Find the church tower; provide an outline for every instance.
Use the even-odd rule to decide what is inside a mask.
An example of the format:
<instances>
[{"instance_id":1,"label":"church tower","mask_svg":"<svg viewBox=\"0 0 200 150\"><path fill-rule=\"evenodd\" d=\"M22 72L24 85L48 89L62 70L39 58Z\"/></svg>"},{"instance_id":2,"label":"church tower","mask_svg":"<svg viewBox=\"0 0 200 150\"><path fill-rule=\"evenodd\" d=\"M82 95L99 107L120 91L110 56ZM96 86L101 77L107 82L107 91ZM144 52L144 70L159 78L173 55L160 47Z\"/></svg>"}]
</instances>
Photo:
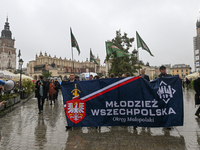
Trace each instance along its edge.
<instances>
[{"instance_id":1,"label":"church tower","mask_svg":"<svg viewBox=\"0 0 200 150\"><path fill-rule=\"evenodd\" d=\"M6 21L4 27L5 28L1 31L0 44L0 70L7 70L11 72L14 72L16 69L16 48L14 48L14 45L15 39L12 39L12 32L10 31L10 27L8 22L8 18L7 16Z\"/></svg>"}]
</instances>

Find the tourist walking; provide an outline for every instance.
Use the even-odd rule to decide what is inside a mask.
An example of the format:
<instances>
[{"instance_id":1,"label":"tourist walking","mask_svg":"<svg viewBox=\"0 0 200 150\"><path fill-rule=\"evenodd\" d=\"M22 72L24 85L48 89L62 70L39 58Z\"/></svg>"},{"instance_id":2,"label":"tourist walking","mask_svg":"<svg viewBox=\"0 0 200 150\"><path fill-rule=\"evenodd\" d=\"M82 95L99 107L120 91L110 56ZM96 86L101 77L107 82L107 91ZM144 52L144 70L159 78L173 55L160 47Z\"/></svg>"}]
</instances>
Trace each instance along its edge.
<instances>
[{"instance_id":1,"label":"tourist walking","mask_svg":"<svg viewBox=\"0 0 200 150\"><path fill-rule=\"evenodd\" d=\"M40 80L39 80L36 82L36 86L35 86L37 90L36 93L38 101L38 105L39 113L37 114L41 114L41 113L43 109L44 101L46 94L46 82L42 79L45 77L41 76L40 75Z\"/></svg>"},{"instance_id":2,"label":"tourist walking","mask_svg":"<svg viewBox=\"0 0 200 150\"><path fill-rule=\"evenodd\" d=\"M49 99L51 102L50 104L51 106L53 101L55 104L55 96L56 92L55 88L56 88L54 81L54 79L51 79L49 86L49 92L48 90L49 94Z\"/></svg>"}]
</instances>

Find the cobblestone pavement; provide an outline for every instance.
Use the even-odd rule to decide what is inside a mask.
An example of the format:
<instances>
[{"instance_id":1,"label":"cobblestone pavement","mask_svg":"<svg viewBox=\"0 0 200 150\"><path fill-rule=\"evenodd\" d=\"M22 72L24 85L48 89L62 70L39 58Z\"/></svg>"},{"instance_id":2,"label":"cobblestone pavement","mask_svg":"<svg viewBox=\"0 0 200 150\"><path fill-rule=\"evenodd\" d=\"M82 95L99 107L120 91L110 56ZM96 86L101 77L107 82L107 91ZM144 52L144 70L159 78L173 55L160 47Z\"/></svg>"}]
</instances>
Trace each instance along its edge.
<instances>
[{"instance_id":1,"label":"cobblestone pavement","mask_svg":"<svg viewBox=\"0 0 200 150\"><path fill-rule=\"evenodd\" d=\"M194 91L190 90L184 90L183 94L184 96L184 126L180 127L175 127L171 131L164 128L143 128L139 127L135 130L131 127L101 127L100 129L92 128L75 128L65 131L66 121L61 94L59 94L59 99L54 105L50 105L49 101L46 101L44 105L44 109L42 114L38 115L37 102L36 98L31 99L23 105L17 108L2 118L0 118L1 134L0 145L0 149L29 150L35 149L56 150L74 149L81 150L88 150L92 149L97 150L102 149L109 150L115 150L137 149L141 150L156 149L162 150L163 149L182 149L200 149L200 119L197 119L194 115L196 109L194 105Z\"/></svg>"}]
</instances>

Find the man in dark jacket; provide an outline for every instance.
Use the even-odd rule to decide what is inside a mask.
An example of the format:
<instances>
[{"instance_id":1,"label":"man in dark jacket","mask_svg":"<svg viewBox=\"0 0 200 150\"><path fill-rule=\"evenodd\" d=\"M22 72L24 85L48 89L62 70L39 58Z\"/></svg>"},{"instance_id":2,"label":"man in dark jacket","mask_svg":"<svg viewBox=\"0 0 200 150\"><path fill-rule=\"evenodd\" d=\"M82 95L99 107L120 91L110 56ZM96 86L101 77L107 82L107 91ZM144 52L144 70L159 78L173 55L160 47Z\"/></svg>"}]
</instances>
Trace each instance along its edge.
<instances>
[{"instance_id":1,"label":"man in dark jacket","mask_svg":"<svg viewBox=\"0 0 200 150\"><path fill-rule=\"evenodd\" d=\"M160 70L160 75L158 76L159 78L164 77L171 76L171 74L167 74L166 71L166 67L162 65L159 70Z\"/></svg>"},{"instance_id":2,"label":"man in dark jacket","mask_svg":"<svg viewBox=\"0 0 200 150\"><path fill-rule=\"evenodd\" d=\"M36 82L36 86L35 86L37 90L36 93L38 100L38 105L39 113L37 114L40 114L43 109L44 101L46 94L46 83L43 79L43 76L40 76L40 80L39 80Z\"/></svg>"},{"instance_id":3,"label":"man in dark jacket","mask_svg":"<svg viewBox=\"0 0 200 150\"><path fill-rule=\"evenodd\" d=\"M167 74L166 71L166 67L162 65L159 69L160 73L159 77L158 75L159 78L164 77L171 76L171 74ZM165 127L169 130L173 129L170 127L169 127Z\"/></svg>"},{"instance_id":4,"label":"man in dark jacket","mask_svg":"<svg viewBox=\"0 0 200 150\"><path fill-rule=\"evenodd\" d=\"M145 69L142 69L141 72L142 73L138 76L142 76L142 78L147 79L145 80L150 81L149 76L145 74Z\"/></svg>"},{"instance_id":5,"label":"man in dark jacket","mask_svg":"<svg viewBox=\"0 0 200 150\"><path fill-rule=\"evenodd\" d=\"M196 93L199 98L200 98L200 76L198 79L194 80L194 88ZM198 118L200 118L200 114L199 116L200 112L200 105L195 114Z\"/></svg>"}]
</instances>

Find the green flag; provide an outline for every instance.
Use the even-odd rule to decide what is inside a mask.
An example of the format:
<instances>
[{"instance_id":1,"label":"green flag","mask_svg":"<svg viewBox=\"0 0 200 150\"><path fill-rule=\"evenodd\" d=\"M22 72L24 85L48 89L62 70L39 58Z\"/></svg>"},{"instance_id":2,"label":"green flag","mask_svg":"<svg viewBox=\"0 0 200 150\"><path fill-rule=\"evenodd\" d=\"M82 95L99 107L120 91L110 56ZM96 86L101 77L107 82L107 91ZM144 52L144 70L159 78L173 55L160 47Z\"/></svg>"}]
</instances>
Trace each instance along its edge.
<instances>
[{"instance_id":1,"label":"green flag","mask_svg":"<svg viewBox=\"0 0 200 150\"><path fill-rule=\"evenodd\" d=\"M97 63L95 58L93 54L92 53L91 48L90 50L90 62L93 62L98 65L98 63Z\"/></svg>"},{"instance_id":2,"label":"green flag","mask_svg":"<svg viewBox=\"0 0 200 150\"><path fill-rule=\"evenodd\" d=\"M114 53L115 52L116 52L116 56L119 57L129 56L131 55L121 50L116 46L115 46L111 43L110 42L106 42L106 47L107 55L110 55Z\"/></svg>"},{"instance_id":3,"label":"green flag","mask_svg":"<svg viewBox=\"0 0 200 150\"><path fill-rule=\"evenodd\" d=\"M80 50L77 42L72 32L71 28L70 27L71 37L71 43L72 47L76 47L76 48L78 52L78 54L80 54Z\"/></svg>"},{"instance_id":4,"label":"green flag","mask_svg":"<svg viewBox=\"0 0 200 150\"><path fill-rule=\"evenodd\" d=\"M148 51L146 52L150 52L148 53L152 56L154 56L151 52L147 45L146 44L140 36L136 30L137 45L137 49L138 48L142 47L142 49Z\"/></svg>"},{"instance_id":5,"label":"green flag","mask_svg":"<svg viewBox=\"0 0 200 150\"><path fill-rule=\"evenodd\" d=\"M105 42L106 44L106 49L107 55L111 55L113 53L113 49L111 47L113 44L109 42Z\"/></svg>"},{"instance_id":6,"label":"green flag","mask_svg":"<svg viewBox=\"0 0 200 150\"><path fill-rule=\"evenodd\" d=\"M131 56L130 54L125 52L121 50L116 50L116 56L118 57Z\"/></svg>"}]
</instances>

